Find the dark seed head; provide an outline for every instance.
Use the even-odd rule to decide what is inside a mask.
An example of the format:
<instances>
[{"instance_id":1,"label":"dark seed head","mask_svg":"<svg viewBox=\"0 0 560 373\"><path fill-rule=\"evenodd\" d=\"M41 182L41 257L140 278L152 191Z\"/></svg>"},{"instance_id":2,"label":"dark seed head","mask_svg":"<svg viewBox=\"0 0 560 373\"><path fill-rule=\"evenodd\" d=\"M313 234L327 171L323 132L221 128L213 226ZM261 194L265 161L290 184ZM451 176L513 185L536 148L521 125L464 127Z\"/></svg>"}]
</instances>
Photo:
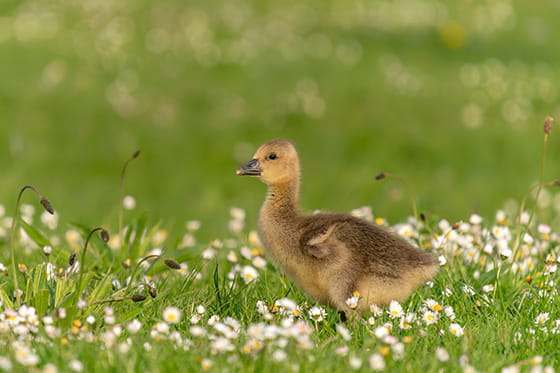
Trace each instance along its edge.
<instances>
[{"instance_id":1,"label":"dark seed head","mask_svg":"<svg viewBox=\"0 0 560 373\"><path fill-rule=\"evenodd\" d=\"M132 301L137 302L141 302L145 300L146 300L146 296L142 295L143 294L135 293L131 298Z\"/></svg>"},{"instance_id":2,"label":"dark seed head","mask_svg":"<svg viewBox=\"0 0 560 373\"><path fill-rule=\"evenodd\" d=\"M69 258L68 262L69 266L75 265L74 264L76 260L77 255L76 253L72 253Z\"/></svg>"},{"instance_id":3,"label":"dark seed head","mask_svg":"<svg viewBox=\"0 0 560 373\"><path fill-rule=\"evenodd\" d=\"M424 213L420 213L420 219L424 222L426 222L426 217Z\"/></svg>"},{"instance_id":4,"label":"dark seed head","mask_svg":"<svg viewBox=\"0 0 560 373\"><path fill-rule=\"evenodd\" d=\"M545 120L544 125L544 132L545 134L549 134L551 131L552 124L553 118L549 117L548 116Z\"/></svg>"},{"instance_id":5,"label":"dark seed head","mask_svg":"<svg viewBox=\"0 0 560 373\"><path fill-rule=\"evenodd\" d=\"M121 262L122 266L126 269L129 269L131 266L131 259L129 258L126 259Z\"/></svg>"},{"instance_id":6,"label":"dark seed head","mask_svg":"<svg viewBox=\"0 0 560 373\"><path fill-rule=\"evenodd\" d=\"M375 180L381 180L385 178L386 176L386 174L382 172L375 176Z\"/></svg>"},{"instance_id":7,"label":"dark seed head","mask_svg":"<svg viewBox=\"0 0 560 373\"><path fill-rule=\"evenodd\" d=\"M181 268L180 264L175 261L176 260L166 258L164 261L165 265L172 269L178 270L181 269Z\"/></svg>"},{"instance_id":8,"label":"dark seed head","mask_svg":"<svg viewBox=\"0 0 560 373\"><path fill-rule=\"evenodd\" d=\"M49 200L42 196L40 198L40 203L44 208L44 209L52 215L54 214L54 210Z\"/></svg>"},{"instance_id":9,"label":"dark seed head","mask_svg":"<svg viewBox=\"0 0 560 373\"><path fill-rule=\"evenodd\" d=\"M108 242L110 237L109 238L109 234L106 229L101 229L100 234L101 238L104 242Z\"/></svg>"},{"instance_id":10,"label":"dark seed head","mask_svg":"<svg viewBox=\"0 0 560 373\"><path fill-rule=\"evenodd\" d=\"M135 159L140 155L141 151L142 150L137 150L133 153L132 158L133 159Z\"/></svg>"},{"instance_id":11,"label":"dark seed head","mask_svg":"<svg viewBox=\"0 0 560 373\"><path fill-rule=\"evenodd\" d=\"M148 292L152 298L156 298L157 296L157 291L155 287L151 286L148 287Z\"/></svg>"}]
</instances>

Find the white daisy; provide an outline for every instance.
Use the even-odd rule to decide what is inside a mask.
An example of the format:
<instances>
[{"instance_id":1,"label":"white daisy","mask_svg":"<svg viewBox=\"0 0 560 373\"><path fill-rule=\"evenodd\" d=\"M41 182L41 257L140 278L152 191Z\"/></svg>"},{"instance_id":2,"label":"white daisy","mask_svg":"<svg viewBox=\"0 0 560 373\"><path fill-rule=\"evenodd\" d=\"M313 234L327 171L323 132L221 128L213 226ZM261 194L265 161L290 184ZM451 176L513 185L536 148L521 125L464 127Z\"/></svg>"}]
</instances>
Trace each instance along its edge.
<instances>
[{"instance_id":1,"label":"white daisy","mask_svg":"<svg viewBox=\"0 0 560 373\"><path fill-rule=\"evenodd\" d=\"M448 352L442 347L438 347L436 350L436 356L438 360L442 362L446 362L450 360L449 359L450 357Z\"/></svg>"},{"instance_id":2,"label":"white daisy","mask_svg":"<svg viewBox=\"0 0 560 373\"><path fill-rule=\"evenodd\" d=\"M336 330L337 332L344 340L349 341L351 338L351 334L349 330L344 326L340 324L337 324L336 326Z\"/></svg>"},{"instance_id":3,"label":"white daisy","mask_svg":"<svg viewBox=\"0 0 560 373\"><path fill-rule=\"evenodd\" d=\"M327 315L326 311L323 308L319 307L312 307L308 312L311 319L317 322L319 322L325 319Z\"/></svg>"},{"instance_id":4,"label":"white daisy","mask_svg":"<svg viewBox=\"0 0 560 373\"><path fill-rule=\"evenodd\" d=\"M550 313L546 312L538 315L535 320L535 324L538 325L542 325L546 323L549 319L549 314Z\"/></svg>"},{"instance_id":5,"label":"white daisy","mask_svg":"<svg viewBox=\"0 0 560 373\"><path fill-rule=\"evenodd\" d=\"M246 265L242 267L241 276L245 282L247 284L255 280L259 277L257 270L253 267L249 265Z\"/></svg>"},{"instance_id":6,"label":"white daisy","mask_svg":"<svg viewBox=\"0 0 560 373\"><path fill-rule=\"evenodd\" d=\"M428 325L435 324L438 320L438 314L432 311L426 311L425 313L424 311L423 318L424 322Z\"/></svg>"},{"instance_id":7,"label":"white daisy","mask_svg":"<svg viewBox=\"0 0 560 373\"><path fill-rule=\"evenodd\" d=\"M393 300L390 302L389 309L389 313L392 318L397 318L402 316L403 315L403 311L402 307L399 302Z\"/></svg>"},{"instance_id":8,"label":"white daisy","mask_svg":"<svg viewBox=\"0 0 560 373\"><path fill-rule=\"evenodd\" d=\"M454 335L458 337L460 337L464 334L464 330L463 329L460 325L456 323L452 323L449 327L449 331Z\"/></svg>"},{"instance_id":9,"label":"white daisy","mask_svg":"<svg viewBox=\"0 0 560 373\"><path fill-rule=\"evenodd\" d=\"M357 308L359 299L359 296L355 295L354 295L346 300L346 304L352 309L353 309Z\"/></svg>"},{"instance_id":10,"label":"white daisy","mask_svg":"<svg viewBox=\"0 0 560 373\"><path fill-rule=\"evenodd\" d=\"M176 307L171 306L166 308L163 312L163 317L164 321L170 324L175 324L180 322L181 318L181 313L180 309Z\"/></svg>"},{"instance_id":11,"label":"white daisy","mask_svg":"<svg viewBox=\"0 0 560 373\"><path fill-rule=\"evenodd\" d=\"M373 370L380 371L385 369L385 362L384 358L381 354L377 353L374 354L369 357L369 362L370 366Z\"/></svg>"},{"instance_id":12,"label":"white daisy","mask_svg":"<svg viewBox=\"0 0 560 373\"><path fill-rule=\"evenodd\" d=\"M356 370L360 369L362 365L362 361L360 358L356 357L350 357L349 360L349 364L352 369Z\"/></svg>"},{"instance_id":13,"label":"white daisy","mask_svg":"<svg viewBox=\"0 0 560 373\"><path fill-rule=\"evenodd\" d=\"M134 197L129 195L128 195L123 198L123 207L127 210L132 210L134 209L136 205L136 201Z\"/></svg>"},{"instance_id":14,"label":"white daisy","mask_svg":"<svg viewBox=\"0 0 560 373\"><path fill-rule=\"evenodd\" d=\"M140 321L136 319L134 319L134 320L127 324L127 330L128 330L130 334L135 334L140 330L141 326L142 325Z\"/></svg>"}]
</instances>

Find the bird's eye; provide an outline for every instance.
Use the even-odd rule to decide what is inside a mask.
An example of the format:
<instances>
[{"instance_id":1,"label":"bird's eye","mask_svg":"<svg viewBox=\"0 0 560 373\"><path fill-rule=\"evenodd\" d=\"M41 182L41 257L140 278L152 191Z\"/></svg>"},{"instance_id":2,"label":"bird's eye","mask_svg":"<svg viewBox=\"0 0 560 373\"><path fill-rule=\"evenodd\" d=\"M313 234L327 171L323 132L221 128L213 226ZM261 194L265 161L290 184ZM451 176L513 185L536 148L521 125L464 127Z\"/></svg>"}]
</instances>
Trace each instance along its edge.
<instances>
[{"instance_id":1,"label":"bird's eye","mask_svg":"<svg viewBox=\"0 0 560 373\"><path fill-rule=\"evenodd\" d=\"M272 160L273 160L277 159L277 155L274 153L272 153L268 155L267 158L267 159Z\"/></svg>"}]
</instances>

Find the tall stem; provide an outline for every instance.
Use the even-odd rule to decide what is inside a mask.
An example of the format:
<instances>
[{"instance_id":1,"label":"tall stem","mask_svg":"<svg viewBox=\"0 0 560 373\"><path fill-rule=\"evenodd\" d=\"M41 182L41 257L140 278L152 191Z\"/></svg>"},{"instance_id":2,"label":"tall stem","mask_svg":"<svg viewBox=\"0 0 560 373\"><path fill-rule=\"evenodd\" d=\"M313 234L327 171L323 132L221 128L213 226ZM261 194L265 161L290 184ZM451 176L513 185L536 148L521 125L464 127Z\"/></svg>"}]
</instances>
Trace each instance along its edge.
<instances>
[{"instance_id":1,"label":"tall stem","mask_svg":"<svg viewBox=\"0 0 560 373\"><path fill-rule=\"evenodd\" d=\"M82 283L83 279L83 275L85 268L85 260L87 248L89 242L93 234L98 231L101 231L101 237L104 242L108 242L109 238L107 231L101 227L97 227L90 231L85 241L82 251L79 263L80 263L80 271L78 281L78 285L76 289L75 301L77 302L81 294Z\"/></svg>"},{"instance_id":2,"label":"tall stem","mask_svg":"<svg viewBox=\"0 0 560 373\"><path fill-rule=\"evenodd\" d=\"M545 133L544 138L543 148L543 152L541 160L541 164L539 180L538 184L531 187L524 197L520 206L518 221L518 227L517 234L512 255L514 261L515 260L521 241L522 236L527 232L534 217L536 209L538 208L538 200L543 186L556 185L559 183L557 181L549 182L544 183L544 172L546 157L546 152L548 136L548 133ZM535 199L536 206L532 209L527 222L524 226L521 220L524 208L525 208L526 202L529 196L537 188Z\"/></svg>"},{"instance_id":3,"label":"tall stem","mask_svg":"<svg viewBox=\"0 0 560 373\"><path fill-rule=\"evenodd\" d=\"M123 239L124 241L123 228L123 211L124 189L124 183L126 171L128 164L139 156L141 150L136 150L133 154L125 163L121 171L120 180L119 206L118 213L118 220L119 236L121 245L124 245Z\"/></svg>"}]
</instances>

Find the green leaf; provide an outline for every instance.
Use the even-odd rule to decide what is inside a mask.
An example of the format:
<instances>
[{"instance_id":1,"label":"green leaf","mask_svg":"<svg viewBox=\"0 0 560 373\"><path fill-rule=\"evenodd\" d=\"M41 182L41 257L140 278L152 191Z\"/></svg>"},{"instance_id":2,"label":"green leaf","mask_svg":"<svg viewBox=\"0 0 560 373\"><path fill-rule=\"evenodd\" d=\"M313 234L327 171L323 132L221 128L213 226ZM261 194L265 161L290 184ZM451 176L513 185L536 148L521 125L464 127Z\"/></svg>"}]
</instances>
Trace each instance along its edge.
<instances>
[{"instance_id":1,"label":"green leaf","mask_svg":"<svg viewBox=\"0 0 560 373\"><path fill-rule=\"evenodd\" d=\"M37 293L40 289L44 288L44 286L46 283L47 279L46 264L40 264L36 266L35 267L31 273L32 281L32 289L31 289L33 293Z\"/></svg>"},{"instance_id":2,"label":"green leaf","mask_svg":"<svg viewBox=\"0 0 560 373\"><path fill-rule=\"evenodd\" d=\"M56 282L55 297L54 308L59 307L64 300L71 293L75 286L75 281L72 279L61 278Z\"/></svg>"},{"instance_id":3,"label":"green leaf","mask_svg":"<svg viewBox=\"0 0 560 373\"><path fill-rule=\"evenodd\" d=\"M48 289L42 289L38 291L37 290L34 300L34 305L39 315L46 313L48 310L50 299L50 293Z\"/></svg>"},{"instance_id":4,"label":"green leaf","mask_svg":"<svg viewBox=\"0 0 560 373\"><path fill-rule=\"evenodd\" d=\"M20 219L20 222L21 226L27 234L35 243L41 247L48 246L53 246L49 240L40 232L35 228L27 223L22 219Z\"/></svg>"},{"instance_id":5,"label":"green leaf","mask_svg":"<svg viewBox=\"0 0 560 373\"><path fill-rule=\"evenodd\" d=\"M152 299L149 298L140 304L131 304L130 308L127 312L122 315L122 320L125 321L129 321L135 318L140 314L150 309L155 308L155 306L159 304L160 303L156 302Z\"/></svg>"},{"instance_id":6,"label":"green leaf","mask_svg":"<svg viewBox=\"0 0 560 373\"><path fill-rule=\"evenodd\" d=\"M108 271L95 286L88 298L88 302L96 301L108 296L112 290L111 283L112 276L110 275L110 271Z\"/></svg>"},{"instance_id":7,"label":"green leaf","mask_svg":"<svg viewBox=\"0 0 560 373\"><path fill-rule=\"evenodd\" d=\"M0 300L4 305L6 308L10 308L13 309L14 307L14 305L11 299L2 287L0 287ZM3 283L2 286L4 285Z\"/></svg>"}]
</instances>

